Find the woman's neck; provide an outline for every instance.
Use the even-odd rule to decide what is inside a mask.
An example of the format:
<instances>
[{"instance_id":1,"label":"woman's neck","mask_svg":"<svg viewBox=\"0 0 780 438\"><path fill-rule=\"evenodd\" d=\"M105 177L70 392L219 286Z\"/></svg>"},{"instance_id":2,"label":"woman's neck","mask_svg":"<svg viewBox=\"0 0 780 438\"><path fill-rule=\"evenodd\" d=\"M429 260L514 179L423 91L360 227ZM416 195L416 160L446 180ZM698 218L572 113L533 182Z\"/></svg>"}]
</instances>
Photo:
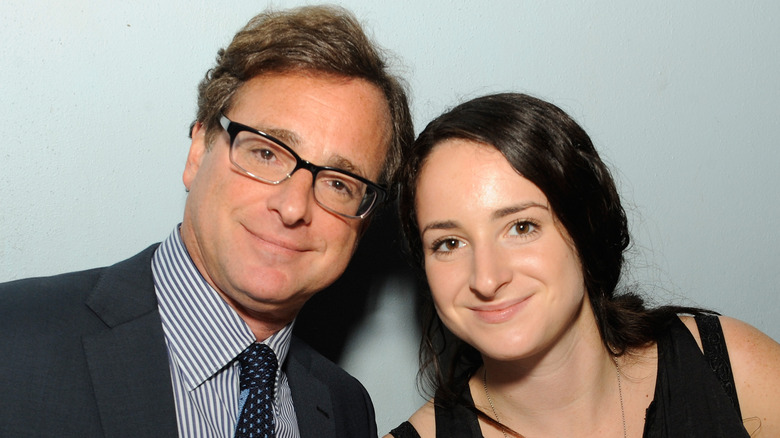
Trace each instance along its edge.
<instances>
[{"instance_id":1,"label":"woman's neck","mask_svg":"<svg viewBox=\"0 0 780 438\"><path fill-rule=\"evenodd\" d=\"M470 380L470 387L476 406L488 414L497 414L501 423L521 433L530 436L622 436L621 408L616 366L611 354L603 344L591 312L587 312L583 321L579 321L551 347L533 356L513 361L499 361L484 356L484 368L479 370Z\"/></svg>"}]
</instances>

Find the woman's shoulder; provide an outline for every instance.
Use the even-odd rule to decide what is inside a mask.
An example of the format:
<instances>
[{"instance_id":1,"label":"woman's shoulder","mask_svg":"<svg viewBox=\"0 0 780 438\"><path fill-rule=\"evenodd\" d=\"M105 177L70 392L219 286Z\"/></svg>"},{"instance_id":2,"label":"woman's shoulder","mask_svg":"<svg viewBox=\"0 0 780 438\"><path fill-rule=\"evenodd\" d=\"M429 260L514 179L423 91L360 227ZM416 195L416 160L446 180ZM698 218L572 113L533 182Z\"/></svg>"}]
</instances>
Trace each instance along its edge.
<instances>
[{"instance_id":1,"label":"woman's shoulder","mask_svg":"<svg viewBox=\"0 0 780 438\"><path fill-rule=\"evenodd\" d=\"M384 438L421 438L417 431L409 421L406 421L394 429L389 432Z\"/></svg>"},{"instance_id":2,"label":"woman's shoulder","mask_svg":"<svg viewBox=\"0 0 780 438\"><path fill-rule=\"evenodd\" d=\"M421 438L431 438L435 437L435 431L436 427L435 420L435 409L433 400L430 400L422 406L410 417L409 421L418 432Z\"/></svg>"},{"instance_id":3,"label":"woman's shoulder","mask_svg":"<svg viewBox=\"0 0 780 438\"><path fill-rule=\"evenodd\" d=\"M740 406L745 419L757 418L761 423L761 428L756 437L780 436L780 375L780 344L751 325L733 318L725 317L719 317L722 326L732 368Z\"/></svg>"},{"instance_id":4,"label":"woman's shoulder","mask_svg":"<svg viewBox=\"0 0 780 438\"><path fill-rule=\"evenodd\" d=\"M383 438L435 438L435 408L432 400L429 400L412 415L407 422L404 423Z\"/></svg>"},{"instance_id":5,"label":"woman's shoulder","mask_svg":"<svg viewBox=\"0 0 780 438\"><path fill-rule=\"evenodd\" d=\"M780 436L780 400L776 394L780 394L780 345L770 337L749 324L734 318L720 316L719 319L726 345L742 414L745 419L759 419L762 425L757 436ZM681 319L692 334L701 348L702 344L700 333L693 317L682 316Z\"/></svg>"},{"instance_id":6,"label":"woman's shoulder","mask_svg":"<svg viewBox=\"0 0 780 438\"><path fill-rule=\"evenodd\" d=\"M750 369L756 366L763 367L773 375L777 375L777 362L771 362L780 360L780 345L770 337L746 322L726 316L717 316L723 333L732 366L737 365L742 365ZM701 335L694 316L681 315L679 318L692 334L700 349L703 349ZM754 371L761 371L759 368Z\"/></svg>"}]
</instances>

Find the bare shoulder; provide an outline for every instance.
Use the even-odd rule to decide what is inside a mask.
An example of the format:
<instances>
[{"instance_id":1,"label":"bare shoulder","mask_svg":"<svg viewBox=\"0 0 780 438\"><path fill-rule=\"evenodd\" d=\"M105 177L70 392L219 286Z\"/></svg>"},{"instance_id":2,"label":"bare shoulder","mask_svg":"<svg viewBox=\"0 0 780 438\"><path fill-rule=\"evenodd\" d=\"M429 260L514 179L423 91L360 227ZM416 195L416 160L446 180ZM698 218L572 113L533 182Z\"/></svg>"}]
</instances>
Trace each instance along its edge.
<instances>
[{"instance_id":1,"label":"bare shoulder","mask_svg":"<svg viewBox=\"0 0 780 438\"><path fill-rule=\"evenodd\" d=\"M733 318L722 316L719 319L723 330L743 417L750 432L754 430L750 425L760 423L760 429L752 436L757 437L780 436L780 397L776 394L780 394L780 344L751 325ZM689 317L681 317L683 321L692 333L701 347L700 337L693 318Z\"/></svg>"},{"instance_id":2,"label":"bare shoulder","mask_svg":"<svg viewBox=\"0 0 780 438\"><path fill-rule=\"evenodd\" d=\"M722 326L732 368L743 417L747 419L756 418L760 421L761 427L757 436L761 437L780 436L780 368L780 345L770 337L748 324L733 318L725 317L719 317Z\"/></svg>"},{"instance_id":3,"label":"bare shoulder","mask_svg":"<svg viewBox=\"0 0 780 438\"><path fill-rule=\"evenodd\" d=\"M421 438L435 438L435 410L433 401L429 400L410 417L409 421L415 428L418 432Z\"/></svg>"},{"instance_id":4,"label":"bare shoulder","mask_svg":"<svg viewBox=\"0 0 780 438\"><path fill-rule=\"evenodd\" d=\"M410 422L421 438L435 438L435 412L433 402L429 400L410 417L408 421ZM395 438L392 434L387 434L382 438Z\"/></svg>"}]
</instances>

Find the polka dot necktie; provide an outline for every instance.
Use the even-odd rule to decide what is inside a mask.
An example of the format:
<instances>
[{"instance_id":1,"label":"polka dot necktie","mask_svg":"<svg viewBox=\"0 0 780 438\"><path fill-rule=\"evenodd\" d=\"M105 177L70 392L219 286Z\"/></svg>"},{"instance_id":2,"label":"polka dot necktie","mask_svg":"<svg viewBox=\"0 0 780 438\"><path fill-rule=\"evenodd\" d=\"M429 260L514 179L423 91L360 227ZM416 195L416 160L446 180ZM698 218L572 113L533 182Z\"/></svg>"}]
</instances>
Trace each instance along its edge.
<instances>
[{"instance_id":1,"label":"polka dot necktie","mask_svg":"<svg viewBox=\"0 0 780 438\"><path fill-rule=\"evenodd\" d=\"M238 422L235 435L236 438L275 438L275 430L273 409L274 385L277 366L277 359L271 348L264 344L258 343L253 343L237 357L240 364L240 388L242 392L248 391Z\"/></svg>"}]
</instances>

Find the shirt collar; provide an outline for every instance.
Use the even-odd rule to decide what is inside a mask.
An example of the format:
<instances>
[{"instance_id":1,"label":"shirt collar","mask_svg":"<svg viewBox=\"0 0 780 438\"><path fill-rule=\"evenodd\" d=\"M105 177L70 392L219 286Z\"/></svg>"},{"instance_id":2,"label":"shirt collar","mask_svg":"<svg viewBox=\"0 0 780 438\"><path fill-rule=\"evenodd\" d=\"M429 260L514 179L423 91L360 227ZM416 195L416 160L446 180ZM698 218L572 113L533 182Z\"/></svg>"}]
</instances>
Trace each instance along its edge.
<instances>
[{"instance_id":1,"label":"shirt collar","mask_svg":"<svg viewBox=\"0 0 780 438\"><path fill-rule=\"evenodd\" d=\"M178 225L156 251L152 260L153 275L161 318L169 349L180 369L185 383L190 391L227 366L247 347L256 340L248 326L206 281L193 263L182 240ZM280 365L277 372L277 382L289 349L293 323L290 323L278 332L262 342L270 346L276 355Z\"/></svg>"}]
</instances>

